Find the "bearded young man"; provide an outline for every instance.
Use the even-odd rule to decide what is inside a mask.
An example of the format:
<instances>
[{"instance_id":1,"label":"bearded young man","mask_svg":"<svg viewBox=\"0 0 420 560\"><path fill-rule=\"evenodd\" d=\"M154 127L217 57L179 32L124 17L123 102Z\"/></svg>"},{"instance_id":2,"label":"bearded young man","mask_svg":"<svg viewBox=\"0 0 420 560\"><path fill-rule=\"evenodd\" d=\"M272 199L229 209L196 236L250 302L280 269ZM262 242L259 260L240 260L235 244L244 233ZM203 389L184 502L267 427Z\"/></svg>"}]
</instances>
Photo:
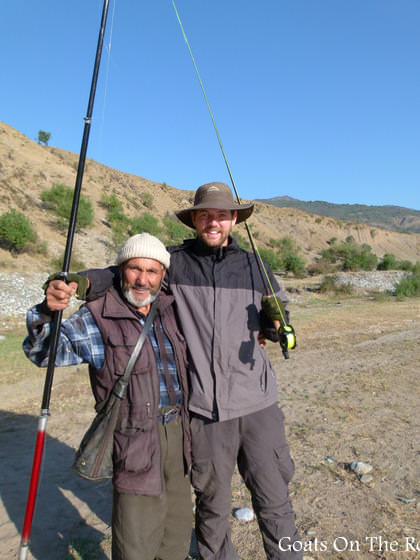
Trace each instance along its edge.
<instances>
[{"instance_id":1,"label":"bearded young man","mask_svg":"<svg viewBox=\"0 0 420 560\"><path fill-rule=\"evenodd\" d=\"M170 255L158 239L146 233L133 236L125 243L117 257L120 281L110 288L104 296L82 307L62 323L55 366L68 366L83 363L88 363L93 394L98 404L107 400L117 380L123 373L154 301L157 308L155 317L129 379L127 397L122 400L114 438L113 467L112 560L184 560L188 553L192 527L191 491L187 474L190 461L190 439L188 417L185 410L188 396L186 346L175 317L172 296L161 293L161 286L170 262ZM67 296L57 303L50 295L58 281L53 279L46 290L46 301L29 310L27 316L28 336L22 346L29 359L39 366L47 365L52 311L68 307L68 297L78 286L74 283L66 284Z\"/></svg>"},{"instance_id":2,"label":"bearded young man","mask_svg":"<svg viewBox=\"0 0 420 560\"><path fill-rule=\"evenodd\" d=\"M295 471L285 436L283 413L277 404L278 396L276 376L263 345L259 343L264 337L276 342L279 338L273 323L261 309L261 300L265 290L255 256L241 249L230 235L234 225L245 221L253 212L253 204L236 204L229 186L216 182L201 186L196 192L193 206L175 213L182 222L196 231L196 239L187 239L182 245L168 249L171 253L171 267L168 274L169 288L175 299L182 329L188 344L190 359L189 382L190 390L189 403L192 443L192 481L196 496L196 533L201 560L239 560L231 539L231 480L236 465L251 494L252 504L259 524L267 560L301 559L303 553L293 550L293 543L299 540L287 487ZM91 284L88 297L95 298L109 285L116 270L109 269L86 272ZM269 267L264 264L275 294L286 304L286 299ZM291 546L287 551L280 549L279 539L286 539ZM64 288L53 293L55 298L66 297Z\"/></svg>"}]
</instances>

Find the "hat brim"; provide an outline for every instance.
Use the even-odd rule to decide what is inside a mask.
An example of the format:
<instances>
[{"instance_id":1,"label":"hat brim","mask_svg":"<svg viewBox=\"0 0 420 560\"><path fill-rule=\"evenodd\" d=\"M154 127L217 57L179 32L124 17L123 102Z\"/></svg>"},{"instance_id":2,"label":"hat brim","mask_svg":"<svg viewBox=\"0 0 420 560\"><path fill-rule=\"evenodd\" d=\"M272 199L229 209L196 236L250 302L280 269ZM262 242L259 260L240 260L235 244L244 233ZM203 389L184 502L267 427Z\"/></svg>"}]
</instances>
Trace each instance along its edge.
<instances>
[{"instance_id":1,"label":"hat brim","mask_svg":"<svg viewBox=\"0 0 420 560\"><path fill-rule=\"evenodd\" d=\"M210 207L222 210L230 210L238 212L236 223L240 223L245 221L252 213L254 209L254 203L247 203L249 204L233 205L228 208L224 205L219 207L216 203ZM200 209L206 208L210 208L208 203L202 203L184 210L176 211L175 214L180 221L189 227L195 229L192 221L191 212Z\"/></svg>"}]
</instances>

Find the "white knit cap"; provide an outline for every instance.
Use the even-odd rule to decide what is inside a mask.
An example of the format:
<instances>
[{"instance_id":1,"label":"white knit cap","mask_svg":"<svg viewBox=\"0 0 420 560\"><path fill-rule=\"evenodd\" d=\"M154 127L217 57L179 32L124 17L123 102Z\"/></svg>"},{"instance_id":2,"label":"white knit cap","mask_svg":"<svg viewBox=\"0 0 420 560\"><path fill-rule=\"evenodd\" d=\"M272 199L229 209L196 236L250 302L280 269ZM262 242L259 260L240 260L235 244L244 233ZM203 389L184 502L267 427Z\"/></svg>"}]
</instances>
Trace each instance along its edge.
<instances>
[{"instance_id":1,"label":"white knit cap","mask_svg":"<svg viewBox=\"0 0 420 560\"><path fill-rule=\"evenodd\" d=\"M141 233L130 237L125 243L119 252L117 257L116 264L118 265L132 258L148 258L157 260L168 270L170 263L170 255L161 241L157 238L147 233Z\"/></svg>"}]
</instances>

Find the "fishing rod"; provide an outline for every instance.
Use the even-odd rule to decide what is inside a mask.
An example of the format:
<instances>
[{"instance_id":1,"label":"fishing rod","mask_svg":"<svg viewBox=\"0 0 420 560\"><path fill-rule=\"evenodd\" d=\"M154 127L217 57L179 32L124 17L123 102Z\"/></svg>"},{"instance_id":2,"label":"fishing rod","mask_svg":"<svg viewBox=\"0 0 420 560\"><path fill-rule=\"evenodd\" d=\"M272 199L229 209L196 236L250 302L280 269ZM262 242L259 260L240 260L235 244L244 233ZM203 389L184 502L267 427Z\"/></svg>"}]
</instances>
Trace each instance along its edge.
<instances>
[{"instance_id":1,"label":"fishing rod","mask_svg":"<svg viewBox=\"0 0 420 560\"><path fill-rule=\"evenodd\" d=\"M296 347L296 337L294 329L287 321L284 306L275 293L263 260L257 247L250 229L246 221L244 223L251 247L255 257L263 285L266 291L266 296L264 296L262 301L263 307L272 319L279 336L279 340L283 355L287 360L289 357L288 350ZM183 36L191 57L207 106L224 160L238 203L241 204L241 200L232 174L215 120L198 68L178 11L174 0L171 1Z\"/></svg>"},{"instance_id":2,"label":"fishing rod","mask_svg":"<svg viewBox=\"0 0 420 560\"><path fill-rule=\"evenodd\" d=\"M49 406L53 381L57 349L62 318L62 311L55 311L53 315L48 362L44 386L43 395L35 445L33 461L24 521L19 552L19 560L26 560L29 548L30 535L37 493L45 439L47 421L49 414ZM66 280L69 270L78 209L86 158L96 88L101 58L109 4L109 0L104 0L91 85L87 111L84 121L84 127L72 204L61 275L62 279Z\"/></svg>"}]
</instances>

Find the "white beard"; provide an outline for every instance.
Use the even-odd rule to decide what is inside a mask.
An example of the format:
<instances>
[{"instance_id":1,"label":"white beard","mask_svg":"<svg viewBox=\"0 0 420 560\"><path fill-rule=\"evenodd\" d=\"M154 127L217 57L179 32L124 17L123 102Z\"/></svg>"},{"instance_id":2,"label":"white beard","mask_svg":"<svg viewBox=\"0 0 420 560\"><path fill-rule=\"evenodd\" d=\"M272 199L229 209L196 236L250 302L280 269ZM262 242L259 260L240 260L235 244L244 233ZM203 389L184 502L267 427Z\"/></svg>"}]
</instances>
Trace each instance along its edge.
<instances>
[{"instance_id":1,"label":"white beard","mask_svg":"<svg viewBox=\"0 0 420 560\"><path fill-rule=\"evenodd\" d=\"M157 297L159 292L154 294L150 293L147 298L143 300L139 300L135 298L132 294L130 289L128 287L127 289L123 289L123 294L126 300L132 305L138 308L140 307L144 307L150 304L154 301L155 301Z\"/></svg>"}]
</instances>

